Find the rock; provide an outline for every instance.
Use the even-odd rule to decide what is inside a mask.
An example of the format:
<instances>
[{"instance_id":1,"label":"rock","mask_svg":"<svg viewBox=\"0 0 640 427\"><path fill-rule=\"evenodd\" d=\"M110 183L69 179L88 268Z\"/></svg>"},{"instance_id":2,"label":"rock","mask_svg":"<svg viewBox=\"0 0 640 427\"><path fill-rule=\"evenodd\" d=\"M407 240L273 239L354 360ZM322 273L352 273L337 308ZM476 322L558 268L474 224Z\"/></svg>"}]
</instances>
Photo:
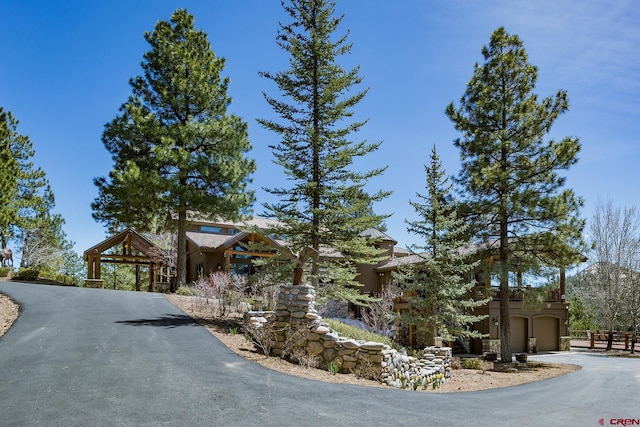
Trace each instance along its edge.
<instances>
[{"instance_id":1,"label":"rock","mask_svg":"<svg viewBox=\"0 0 640 427\"><path fill-rule=\"evenodd\" d=\"M384 344L376 342L369 341L362 343L361 348L367 350L382 351L384 347Z\"/></svg>"},{"instance_id":2,"label":"rock","mask_svg":"<svg viewBox=\"0 0 640 427\"><path fill-rule=\"evenodd\" d=\"M332 330L329 328L324 326L320 326L312 330L312 332L319 335L323 335L327 334Z\"/></svg>"},{"instance_id":3,"label":"rock","mask_svg":"<svg viewBox=\"0 0 640 427\"><path fill-rule=\"evenodd\" d=\"M308 354L312 356L315 356L321 354L324 350L324 346L320 343L316 341L308 341L307 344L306 349Z\"/></svg>"}]
</instances>

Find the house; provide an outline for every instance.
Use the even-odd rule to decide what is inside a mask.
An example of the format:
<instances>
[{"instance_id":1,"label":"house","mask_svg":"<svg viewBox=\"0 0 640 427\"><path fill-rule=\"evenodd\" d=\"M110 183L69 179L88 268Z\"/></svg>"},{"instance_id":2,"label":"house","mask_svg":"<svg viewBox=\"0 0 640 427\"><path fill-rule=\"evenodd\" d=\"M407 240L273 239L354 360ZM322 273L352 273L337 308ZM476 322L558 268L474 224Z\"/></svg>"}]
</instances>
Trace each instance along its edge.
<instances>
[{"instance_id":1,"label":"house","mask_svg":"<svg viewBox=\"0 0 640 427\"><path fill-rule=\"evenodd\" d=\"M192 220L186 234L187 240L187 283L192 282L212 272L220 271L249 277L255 273L252 261L256 258L274 257L276 253L288 250L286 240L279 236L270 235L268 230L276 224L274 220L258 218L238 222L222 220ZM528 308L525 303L525 296L536 289L520 284L512 288L509 295L512 352L568 350L568 305L565 300L564 269L560 269L560 288L549 291L542 305L534 308ZM129 229L108 239L85 252L85 259L88 264L88 283L99 281L100 262L123 262L149 266L149 290L154 288L153 282L163 283L169 280L169 271L166 265L151 256L160 249L134 230ZM383 259L376 264L358 264L358 280L363 285L360 291L375 296L387 285L394 282L393 273L403 265L423 262L424 258L399 247L396 240L379 230L369 229L362 233L376 241L376 246L384 251ZM480 269L473 273L478 284L472 291L479 298L492 297L488 304L478 309L476 313L486 315L486 319L474 325L474 329L487 335L487 339L465 342L468 352L477 353L499 350L499 300L496 286L492 286L489 272L494 258L490 251L476 245L462 249L469 252L484 254L485 261ZM105 255L106 249L121 246L120 255ZM406 302L400 301L396 309L407 309ZM334 252L331 256L341 256Z\"/></svg>"}]
</instances>

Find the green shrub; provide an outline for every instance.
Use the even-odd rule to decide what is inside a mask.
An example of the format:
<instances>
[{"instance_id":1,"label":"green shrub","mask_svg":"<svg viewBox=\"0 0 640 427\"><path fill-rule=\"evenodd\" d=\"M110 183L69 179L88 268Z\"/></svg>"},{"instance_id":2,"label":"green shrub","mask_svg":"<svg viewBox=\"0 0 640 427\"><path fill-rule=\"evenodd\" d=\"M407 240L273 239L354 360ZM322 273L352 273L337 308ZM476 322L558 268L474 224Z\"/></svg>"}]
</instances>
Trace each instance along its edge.
<instances>
[{"instance_id":1,"label":"green shrub","mask_svg":"<svg viewBox=\"0 0 640 427\"><path fill-rule=\"evenodd\" d=\"M175 293L178 295L187 296L191 296L195 295L195 293L194 289L188 286L182 286L178 288Z\"/></svg>"},{"instance_id":2,"label":"green shrub","mask_svg":"<svg viewBox=\"0 0 640 427\"><path fill-rule=\"evenodd\" d=\"M12 269L9 267L0 267L0 277L8 277Z\"/></svg>"},{"instance_id":3,"label":"green shrub","mask_svg":"<svg viewBox=\"0 0 640 427\"><path fill-rule=\"evenodd\" d=\"M341 322L336 320L327 319L323 319L332 329L346 337L356 340L379 342L380 343L386 344L395 349L399 349L399 346L391 338L364 330Z\"/></svg>"},{"instance_id":4,"label":"green shrub","mask_svg":"<svg viewBox=\"0 0 640 427\"><path fill-rule=\"evenodd\" d=\"M31 268L20 268L14 277L15 279L20 280L34 280L38 279L39 274L39 270Z\"/></svg>"},{"instance_id":5,"label":"green shrub","mask_svg":"<svg viewBox=\"0 0 640 427\"><path fill-rule=\"evenodd\" d=\"M465 369L470 369L481 370L482 368L482 360L475 358L464 358L461 360L462 364L462 368Z\"/></svg>"}]
</instances>

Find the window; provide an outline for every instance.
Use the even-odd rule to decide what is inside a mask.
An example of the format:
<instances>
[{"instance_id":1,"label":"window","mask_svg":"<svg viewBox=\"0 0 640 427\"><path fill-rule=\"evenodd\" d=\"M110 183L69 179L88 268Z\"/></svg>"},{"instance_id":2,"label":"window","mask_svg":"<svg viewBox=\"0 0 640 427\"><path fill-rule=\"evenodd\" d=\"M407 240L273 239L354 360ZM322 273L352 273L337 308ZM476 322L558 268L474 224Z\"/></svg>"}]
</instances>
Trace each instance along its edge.
<instances>
[{"instance_id":1,"label":"window","mask_svg":"<svg viewBox=\"0 0 640 427\"><path fill-rule=\"evenodd\" d=\"M222 234L222 229L221 227L209 226L205 226L203 225L199 227L201 232L216 234Z\"/></svg>"}]
</instances>

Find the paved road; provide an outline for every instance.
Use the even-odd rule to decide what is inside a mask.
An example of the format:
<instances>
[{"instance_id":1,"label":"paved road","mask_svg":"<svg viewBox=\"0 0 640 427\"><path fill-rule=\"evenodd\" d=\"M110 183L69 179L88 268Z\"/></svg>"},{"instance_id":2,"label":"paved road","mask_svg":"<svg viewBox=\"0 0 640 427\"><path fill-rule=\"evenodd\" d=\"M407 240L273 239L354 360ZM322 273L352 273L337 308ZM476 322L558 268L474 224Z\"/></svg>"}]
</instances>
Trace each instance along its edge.
<instances>
[{"instance_id":1,"label":"paved road","mask_svg":"<svg viewBox=\"0 0 640 427\"><path fill-rule=\"evenodd\" d=\"M247 426L312 426L447 425L598 426L598 419L640 418L640 359L609 359L586 352L533 356L537 359L582 364L584 369L562 377L505 389L453 394L434 394L323 383L287 376L250 363L239 357L159 295L153 294L0 282L0 290L21 304L21 314L15 324L0 340L0 426Z\"/></svg>"}]
</instances>

